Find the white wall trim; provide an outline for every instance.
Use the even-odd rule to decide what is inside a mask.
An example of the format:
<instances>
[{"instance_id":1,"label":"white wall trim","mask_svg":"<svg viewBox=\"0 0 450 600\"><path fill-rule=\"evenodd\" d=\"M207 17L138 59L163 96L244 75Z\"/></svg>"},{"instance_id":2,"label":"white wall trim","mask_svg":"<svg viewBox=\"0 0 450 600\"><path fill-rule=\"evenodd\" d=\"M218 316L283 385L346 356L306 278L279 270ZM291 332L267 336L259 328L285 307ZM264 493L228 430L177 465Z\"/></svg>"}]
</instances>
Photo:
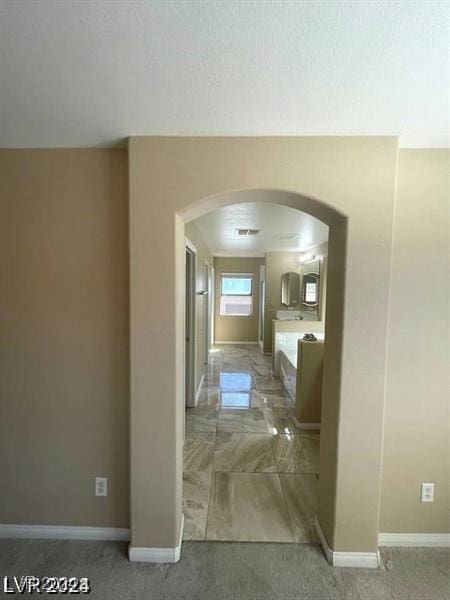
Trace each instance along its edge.
<instances>
[{"instance_id":1,"label":"white wall trim","mask_svg":"<svg viewBox=\"0 0 450 600\"><path fill-rule=\"evenodd\" d=\"M380 533L378 540L379 546L384 546L429 547L450 547L450 533Z\"/></svg>"},{"instance_id":2,"label":"white wall trim","mask_svg":"<svg viewBox=\"0 0 450 600\"><path fill-rule=\"evenodd\" d=\"M41 525L5 524L0 524L0 538L19 538L52 539L94 540L101 541L128 541L130 538L130 530L125 528L98 527L80 526L63 526Z\"/></svg>"},{"instance_id":3,"label":"white wall trim","mask_svg":"<svg viewBox=\"0 0 450 600\"><path fill-rule=\"evenodd\" d=\"M294 421L297 428L305 430L316 430L320 431L321 429L321 423L315 423L299 422L295 416L294 414Z\"/></svg>"},{"instance_id":4,"label":"white wall trim","mask_svg":"<svg viewBox=\"0 0 450 600\"><path fill-rule=\"evenodd\" d=\"M129 560L132 562L168 563L177 563L180 559L184 525L184 515L182 514L179 542L177 546L172 548L133 547L129 545Z\"/></svg>"},{"instance_id":5,"label":"white wall trim","mask_svg":"<svg viewBox=\"0 0 450 600\"><path fill-rule=\"evenodd\" d=\"M380 564L380 557L379 552L339 552L331 550L324 534L316 517L314 523L322 548L327 559L330 564L335 567L369 568L378 568Z\"/></svg>"},{"instance_id":6,"label":"white wall trim","mask_svg":"<svg viewBox=\"0 0 450 600\"><path fill-rule=\"evenodd\" d=\"M195 400L195 404L197 404L198 400L201 390L204 380L205 374L203 371L196 393Z\"/></svg>"},{"instance_id":7,"label":"white wall trim","mask_svg":"<svg viewBox=\"0 0 450 600\"><path fill-rule=\"evenodd\" d=\"M241 345L245 344L246 345L258 345L258 341L225 341L215 340L214 344L229 345L237 345L237 344Z\"/></svg>"}]
</instances>

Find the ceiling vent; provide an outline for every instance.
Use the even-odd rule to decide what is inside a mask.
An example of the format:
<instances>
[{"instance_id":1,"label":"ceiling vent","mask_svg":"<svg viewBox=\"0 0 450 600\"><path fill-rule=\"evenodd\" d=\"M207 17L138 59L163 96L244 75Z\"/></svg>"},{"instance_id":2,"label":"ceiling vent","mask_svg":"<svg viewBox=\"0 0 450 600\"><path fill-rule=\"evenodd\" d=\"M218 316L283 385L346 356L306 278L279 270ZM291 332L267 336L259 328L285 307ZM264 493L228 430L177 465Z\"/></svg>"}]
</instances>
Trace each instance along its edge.
<instances>
[{"instance_id":1,"label":"ceiling vent","mask_svg":"<svg viewBox=\"0 0 450 600\"><path fill-rule=\"evenodd\" d=\"M260 230L256 229L241 228L237 228L236 231L236 235L240 237L245 236L253 236L258 234Z\"/></svg>"},{"instance_id":2,"label":"ceiling vent","mask_svg":"<svg viewBox=\"0 0 450 600\"><path fill-rule=\"evenodd\" d=\"M296 234L278 234L274 236L276 239L289 241L293 241L298 239L298 235Z\"/></svg>"}]
</instances>

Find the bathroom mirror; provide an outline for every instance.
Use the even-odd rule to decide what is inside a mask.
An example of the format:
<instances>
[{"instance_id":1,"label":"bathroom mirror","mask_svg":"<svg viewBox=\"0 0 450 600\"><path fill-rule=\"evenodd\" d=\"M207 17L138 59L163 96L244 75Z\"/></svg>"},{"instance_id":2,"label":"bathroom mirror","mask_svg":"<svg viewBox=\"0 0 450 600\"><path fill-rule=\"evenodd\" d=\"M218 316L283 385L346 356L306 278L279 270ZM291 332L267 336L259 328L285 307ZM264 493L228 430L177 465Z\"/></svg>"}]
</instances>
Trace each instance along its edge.
<instances>
[{"instance_id":1,"label":"bathroom mirror","mask_svg":"<svg viewBox=\"0 0 450 600\"><path fill-rule=\"evenodd\" d=\"M289 272L283 274L281 278L281 303L288 307L294 307L299 305L300 287L300 274L293 272Z\"/></svg>"},{"instance_id":2,"label":"bathroom mirror","mask_svg":"<svg viewBox=\"0 0 450 600\"><path fill-rule=\"evenodd\" d=\"M315 258L306 262L302 263L301 272L301 283L300 306L301 314L305 320L319 320L320 298L320 259Z\"/></svg>"}]
</instances>

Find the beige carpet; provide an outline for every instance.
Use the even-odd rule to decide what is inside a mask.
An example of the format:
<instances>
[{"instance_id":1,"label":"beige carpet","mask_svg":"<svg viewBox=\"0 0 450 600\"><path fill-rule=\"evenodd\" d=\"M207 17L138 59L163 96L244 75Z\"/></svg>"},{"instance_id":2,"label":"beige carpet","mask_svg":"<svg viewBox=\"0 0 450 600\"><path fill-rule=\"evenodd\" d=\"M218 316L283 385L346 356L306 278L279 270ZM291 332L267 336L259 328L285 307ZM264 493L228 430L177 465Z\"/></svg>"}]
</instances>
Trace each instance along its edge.
<instances>
[{"instance_id":1,"label":"beige carpet","mask_svg":"<svg viewBox=\"0 0 450 600\"><path fill-rule=\"evenodd\" d=\"M108 600L182 600L400 600L449 600L449 550L429 549L386 549L382 551L383 567L379 570L347 569L334 569L327 564L319 546L306 544L195 542L183 542L182 560L174 565L157 565L130 563L126 556L127 545L122 543L32 540L4 540L0 541L0 576L20 576L24 575L89 577L93 591L85 598Z\"/></svg>"}]
</instances>

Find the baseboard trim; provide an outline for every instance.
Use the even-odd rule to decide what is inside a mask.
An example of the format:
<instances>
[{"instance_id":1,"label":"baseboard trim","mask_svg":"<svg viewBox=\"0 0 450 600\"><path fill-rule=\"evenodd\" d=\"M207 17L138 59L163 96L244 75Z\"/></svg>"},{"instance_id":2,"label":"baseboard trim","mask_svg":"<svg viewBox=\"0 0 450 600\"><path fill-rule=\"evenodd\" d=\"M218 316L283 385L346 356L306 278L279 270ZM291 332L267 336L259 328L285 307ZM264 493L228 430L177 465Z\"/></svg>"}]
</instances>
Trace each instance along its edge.
<instances>
[{"instance_id":1,"label":"baseboard trim","mask_svg":"<svg viewBox=\"0 0 450 600\"><path fill-rule=\"evenodd\" d=\"M129 560L132 562L164 563L175 563L180 560L181 546L178 546L174 548L162 548L140 547L133 547L129 546Z\"/></svg>"},{"instance_id":2,"label":"baseboard trim","mask_svg":"<svg viewBox=\"0 0 450 600\"><path fill-rule=\"evenodd\" d=\"M181 527L180 531L179 542L177 546L172 548L132 547L130 544L128 551L129 559L132 562L166 563L177 563L180 559L184 525L184 515L182 515Z\"/></svg>"},{"instance_id":3,"label":"baseboard trim","mask_svg":"<svg viewBox=\"0 0 450 600\"><path fill-rule=\"evenodd\" d=\"M205 373L203 373L200 380L196 393L195 398L195 404L197 404L198 400L201 390L202 386L204 381Z\"/></svg>"},{"instance_id":4,"label":"baseboard trim","mask_svg":"<svg viewBox=\"0 0 450 600\"><path fill-rule=\"evenodd\" d=\"M439 534L433 533L380 533L378 540L379 546L416 547L427 547L446 548L450 547L450 534L448 533Z\"/></svg>"},{"instance_id":5,"label":"baseboard trim","mask_svg":"<svg viewBox=\"0 0 450 600\"><path fill-rule=\"evenodd\" d=\"M258 341L223 341L215 340L214 344L229 345L258 345Z\"/></svg>"},{"instance_id":6,"label":"baseboard trim","mask_svg":"<svg viewBox=\"0 0 450 600\"><path fill-rule=\"evenodd\" d=\"M56 539L88 540L103 541L129 541L130 537L130 530L125 528L69 526L34 525L12 524L0 524L0 538Z\"/></svg>"},{"instance_id":7,"label":"baseboard trim","mask_svg":"<svg viewBox=\"0 0 450 600\"><path fill-rule=\"evenodd\" d=\"M379 552L339 552L331 550L316 516L314 522L315 528L325 555L329 563L334 567L368 568L378 568L380 564L380 557Z\"/></svg>"},{"instance_id":8,"label":"baseboard trim","mask_svg":"<svg viewBox=\"0 0 450 600\"><path fill-rule=\"evenodd\" d=\"M313 423L299 422L295 416L294 417L294 421L297 427L297 428L305 430L316 430L320 431L321 429L321 423Z\"/></svg>"}]
</instances>

